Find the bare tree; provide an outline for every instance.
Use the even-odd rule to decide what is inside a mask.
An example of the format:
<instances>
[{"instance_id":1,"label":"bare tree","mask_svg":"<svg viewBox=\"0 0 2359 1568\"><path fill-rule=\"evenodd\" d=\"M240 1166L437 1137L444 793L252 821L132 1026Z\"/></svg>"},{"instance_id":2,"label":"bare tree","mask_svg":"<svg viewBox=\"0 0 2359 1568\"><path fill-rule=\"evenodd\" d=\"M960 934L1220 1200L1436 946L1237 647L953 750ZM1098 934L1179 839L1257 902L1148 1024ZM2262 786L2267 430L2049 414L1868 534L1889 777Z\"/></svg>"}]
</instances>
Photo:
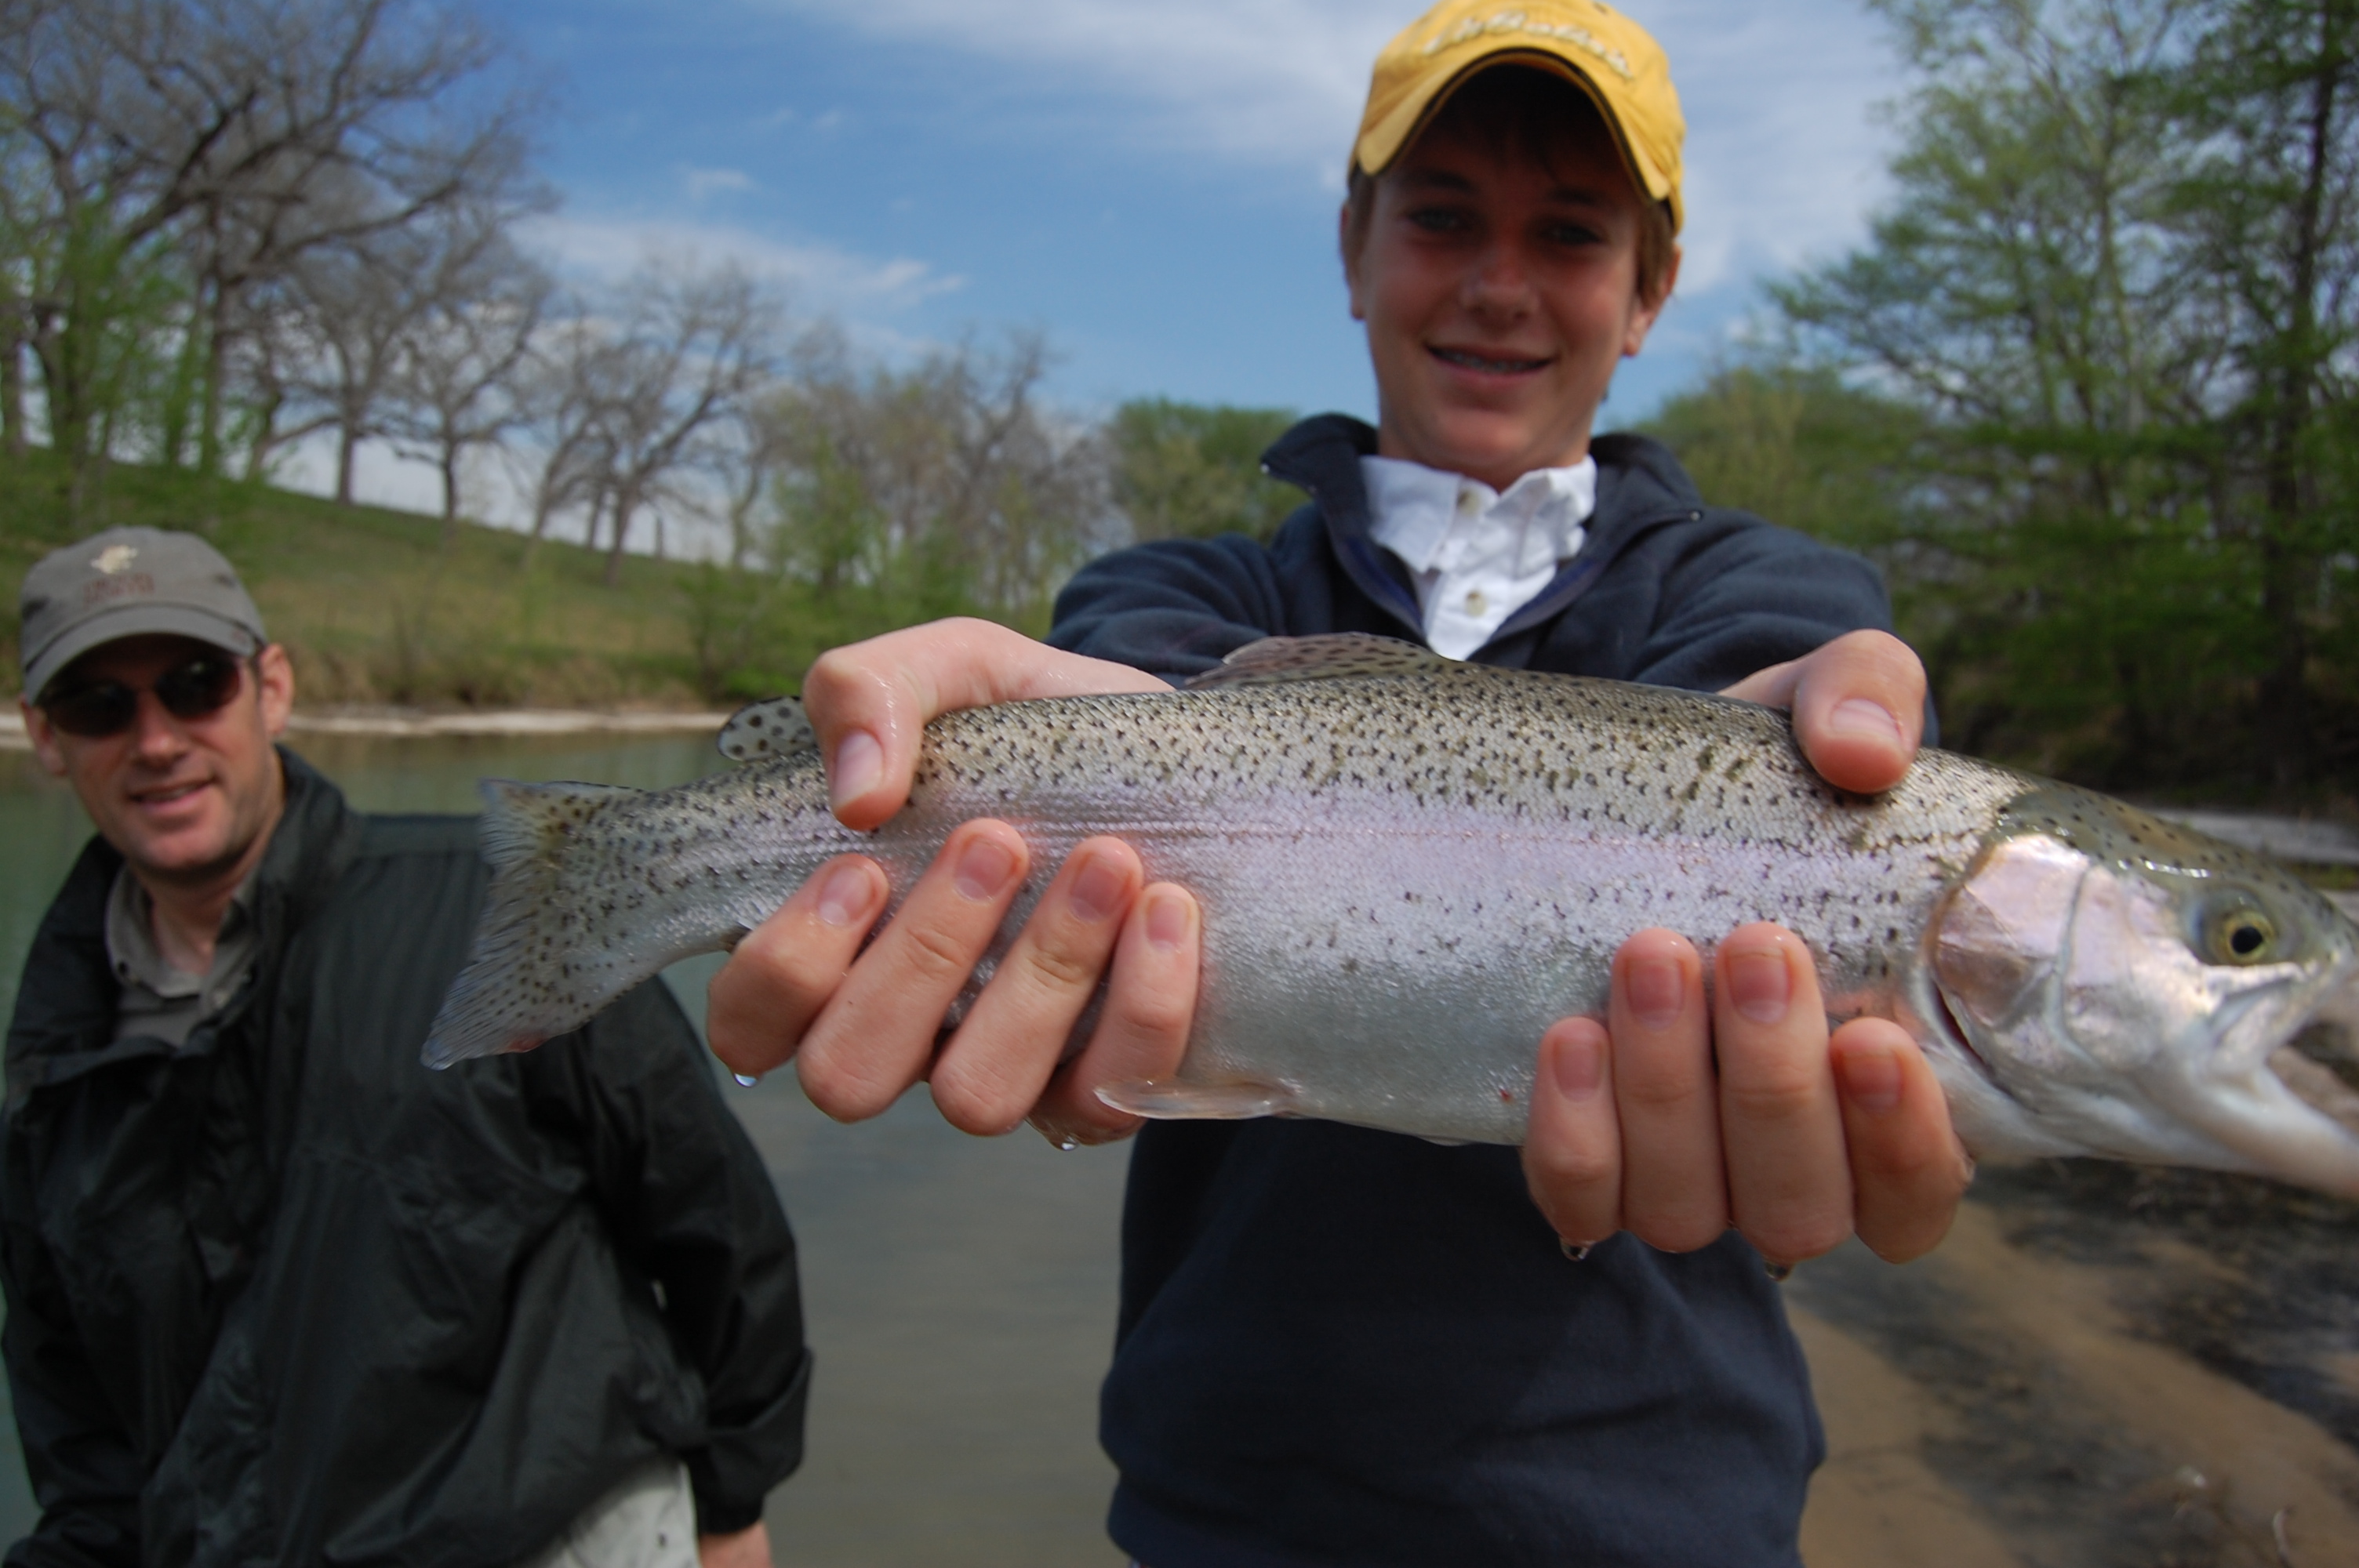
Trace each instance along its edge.
<instances>
[{"instance_id":1,"label":"bare tree","mask_svg":"<svg viewBox=\"0 0 2359 1568\"><path fill-rule=\"evenodd\" d=\"M791 455L773 554L826 594L845 582L897 578L900 594L920 611L962 604L1009 613L1028 611L1113 520L1103 444L1090 428L1044 409L1038 395L1049 359L1038 334L1017 334L995 351L966 341L905 371L857 367L838 339L832 351L799 354L793 382L772 399L772 417L789 432Z\"/></svg>"},{"instance_id":2,"label":"bare tree","mask_svg":"<svg viewBox=\"0 0 2359 1568\"><path fill-rule=\"evenodd\" d=\"M512 388L521 427L529 433L532 454L528 481L534 512L522 563L528 566L557 514L586 502L592 508L590 543L594 546L598 515L604 502L600 481L609 468L604 449L611 361L616 350L608 332L578 296L552 299L539 331L518 365Z\"/></svg>"},{"instance_id":3,"label":"bare tree","mask_svg":"<svg viewBox=\"0 0 2359 1568\"><path fill-rule=\"evenodd\" d=\"M39 223L57 249L72 241L84 265L53 269L54 295L31 302L62 337L104 330L116 285L107 265L168 242L189 269L192 299L187 321L201 362L199 464L214 469L221 450L227 376L245 297L309 251L403 227L418 215L521 178L525 99L487 88L497 49L466 14L410 0L11 0L0 8L0 103L40 178ZM83 387L50 384L51 427L67 451L86 456L96 409Z\"/></svg>"},{"instance_id":4,"label":"bare tree","mask_svg":"<svg viewBox=\"0 0 2359 1568\"><path fill-rule=\"evenodd\" d=\"M598 444L604 460L600 483L608 499L611 539L604 575L608 584L617 583L631 529L643 506L685 497L677 481L698 460L718 431L771 378L782 318L778 307L751 278L732 265L708 270L651 263L624 285L609 351L592 362L603 388Z\"/></svg>"},{"instance_id":5,"label":"bare tree","mask_svg":"<svg viewBox=\"0 0 2359 1568\"><path fill-rule=\"evenodd\" d=\"M520 380L552 298L553 286L548 276L512 248L500 226L486 224L472 243L447 246L428 283L428 305L402 337L396 428L405 455L434 463L442 482L443 547L454 542L460 512L460 460L470 448L495 446L529 416L529 405L521 394Z\"/></svg>"},{"instance_id":6,"label":"bare tree","mask_svg":"<svg viewBox=\"0 0 2359 1568\"><path fill-rule=\"evenodd\" d=\"M414 228L378 233L309 253L291 269L288 292L298 347L286 381L297 407L311 410L311 417L271 437L273 445L331 429L336 436L335 501L353 505L355 459L362 441L391 433L389 401L405 339L429 307L434 276L430 238Z\"/></svg>"}]
</instances>

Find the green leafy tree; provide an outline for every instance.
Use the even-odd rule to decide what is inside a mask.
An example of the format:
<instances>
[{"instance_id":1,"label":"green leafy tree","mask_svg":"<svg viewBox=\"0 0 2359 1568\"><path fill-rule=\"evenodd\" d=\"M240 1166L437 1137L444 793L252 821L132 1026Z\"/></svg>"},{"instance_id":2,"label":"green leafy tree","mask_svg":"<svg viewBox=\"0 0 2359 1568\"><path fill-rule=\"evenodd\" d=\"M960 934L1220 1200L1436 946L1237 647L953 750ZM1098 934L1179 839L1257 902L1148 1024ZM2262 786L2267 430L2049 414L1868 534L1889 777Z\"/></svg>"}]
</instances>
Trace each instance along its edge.
<instances>
[{"instance_id":1,"label":"green leafy tree","mask_svg":"<svg viewBox=\"0 0 2359 1568\"><path fill-rule=\"evenodd\" d=\"M1190 404L1158 398L1136 400L1120 405L1109 425L1115 503L1131 522L1135 537L1142 541L1170 537L1212 537L1225 533L1242 533L1266 542L1303 498L1299 492L1261 473L1260 454L1295 420L1292 411Z\"/></svg>"},{"instance_id":2,"label":"green leafy tree","mask_svg":"<svg viewBox=\"0 0 2359 1568\"><path fill-rule=\"evenodd\" d=\"M1926 420L1915 406L1850 384L1830 369L1774 361L1723 368L1697 390L1670 398L1640 429L1669 444L1702 493L1715 504L1737 507L1851 548L1885 556L1905 546L1919 521L1909 497L1927 437Z\"/></svg>"},{"instance_id":3,"label":"green leafy tree","mask_svg":"<svg viewBox=\"0 0 2359 1568\"><path fill-rule=\"evenodd\" d=\"M1903 595L1931 640L1939 694L1953 739L2117 787L2247 779L2296 794L2316 787L2343 742L2321 741L2320 648L2348 624L2347 532L2334 497L2344 389L2333 373L2350 345L2353 135L2347 0L1869 0L1892 25L1918 84L1903 102L1896 197L1860 251L1776 289L1775 300L1812 360L1912 406L1927 422L1911 460Z\"/></svg>"},{"instance_id":4,"label":"green leafy tree","mask_svg":"<svg viewBox=\"0 0 2359 1568\"><path fill-rule=\"evenodd\" d=\"M2216 6L2190 62L2176 75L2176 105L2193 135L2198 153L2175 185L2172 220L2214 303L2230 394L2218 406L2212 464L2226 481L2214 525L2251 559L2266 636L2257 704L2273 783L2295 786L2313 774L2321 760L2312 693L2321 643L2350 612L2349 555L2359 543L2346 459L2353 393L2350 356L2359 335L2359 4L2352 0L2243 0Z\"/></svg>"}]
</instances>

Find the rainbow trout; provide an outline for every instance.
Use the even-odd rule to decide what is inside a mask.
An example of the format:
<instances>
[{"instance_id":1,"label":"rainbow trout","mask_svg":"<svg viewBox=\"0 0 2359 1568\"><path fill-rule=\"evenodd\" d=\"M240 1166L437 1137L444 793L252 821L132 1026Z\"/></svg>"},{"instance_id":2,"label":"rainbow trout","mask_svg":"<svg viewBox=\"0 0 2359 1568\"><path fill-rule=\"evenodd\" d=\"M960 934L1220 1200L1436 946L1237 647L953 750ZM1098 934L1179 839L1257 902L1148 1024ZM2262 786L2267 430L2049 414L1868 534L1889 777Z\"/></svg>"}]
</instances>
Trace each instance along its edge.
<instances>
[{"instance_id":1,"label":"rainbow trout","mask_svg":"<svg viewBox=\"0 0 2359 1568\"><path fill-rule=\"evenodd\" d=\"M1004 949L1063 856L1087 836L1116 834L1139 849L1150 876L1190 886L1203 906L1205 958L1191 1041L1174 1079L1108 1090L1109 1103L1151 1117L1308 1115L1446 1140L1520 1142L1538 1040L1557 1018L1603 1011L1612 953L1633 932L1660 925L1709 946L1745 922L1777 920L1809 942L1832 1018L1891 1017L1921 1043L1941 1081L1962 1137L1979 1155L2089 1154L2256 1173L2359 1197L2359 1098L2346 1089L2359 928L2275 864L2087 792L1933 750L1887 795L1856 797L1826 785L1799 755L1785 715L1753 704L1669 689L1469 665L1379 638L1331 637L1258 643L1180 692L1017 702L945 715L929 726L910 803L880 830L855 833L832 818L816 741L791 699L745 708L722 734L738 769L665 791L487 782L483 845L495 876L470 965L456 980L424 1050L429 1065L538 1044L679 958L731 946L833 854L862 850L884 865L899 897L960 821L997 816L1027 836L1038 871L1000 933Z\"/></svg>"}]
</instances>

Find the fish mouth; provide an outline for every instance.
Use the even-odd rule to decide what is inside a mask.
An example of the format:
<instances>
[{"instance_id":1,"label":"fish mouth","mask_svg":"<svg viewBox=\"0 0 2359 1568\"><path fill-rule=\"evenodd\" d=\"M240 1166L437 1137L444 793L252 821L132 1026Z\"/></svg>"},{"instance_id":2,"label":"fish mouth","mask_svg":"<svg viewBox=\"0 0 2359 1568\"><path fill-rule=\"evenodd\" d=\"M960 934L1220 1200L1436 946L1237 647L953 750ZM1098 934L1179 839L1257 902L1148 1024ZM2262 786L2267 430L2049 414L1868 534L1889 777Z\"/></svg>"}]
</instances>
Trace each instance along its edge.
<instances>
[{"instance_id":1,"label":"fish mouth","mask_svg":"<svg viewBox=\"0 0 2359 1568\"><path fill-rule=\"evenodd\" d=\"M2327 1012L2315 1015L2267 1057L2267 1068L2302 1103L2359 1137L2359 1024Z\"/></svg>"},{"instance_id":2,"label":"fish mouth","mask_svg":"<svg viewBox=\"0 0 2359 1568\"><path fill-rule=\"evenodd\" d=\"M1914 989L1914 1012L1928 1033L1957 1060L1971 1066L1980 1079L1993 1089L2012 1098L1989 1062L1974 1045L1935 975L1929 950L1927 960L1919 966ZM1933 932L1938 930L1938 922L1929 928L1928 946L1930 951Z\"/></svg>"},{"instance_id":3,"label":"fish mouth","mask_svg":"<svg viewBox=\"0 0 2359 1568\"><path fill-rule=\"evenodd\" d=\"M2359 1030L2338 1019L2321 1016L2311 1019L2280 1049L2292 1052L2331 1073L2338 1081L2355 1093L2359 1093Z\"/></svg>"}]
</instances>

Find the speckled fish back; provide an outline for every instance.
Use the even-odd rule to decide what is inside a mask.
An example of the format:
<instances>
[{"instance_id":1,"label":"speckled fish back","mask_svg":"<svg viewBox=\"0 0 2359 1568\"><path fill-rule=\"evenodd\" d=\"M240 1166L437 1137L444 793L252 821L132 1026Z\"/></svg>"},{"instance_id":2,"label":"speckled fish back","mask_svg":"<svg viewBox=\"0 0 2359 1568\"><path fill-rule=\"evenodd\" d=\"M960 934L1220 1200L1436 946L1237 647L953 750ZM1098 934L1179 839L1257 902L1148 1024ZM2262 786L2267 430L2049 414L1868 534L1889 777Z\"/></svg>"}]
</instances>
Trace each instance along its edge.
<instances>
[{"instance_id":1,"label":"speckled fish back","mask_svg":"<svg viewBox=\"0 0 2359 1568\"><path fill-rule=\"evenodd\" d=\"M562 995L597 1002L679 956L720 946L764 917L830 855L859 849L885 864L898 900L956 824L982 815L1011 821L1033 845L1035 873L1004 931L1013 933L1065 852L1093 834L1116 834L1139 849L1149 876L1190 886L1205 909L1206 969L1183 1082L1280 1086L1294 1111L1447 1138L1518 1141L1537 1040L1556 1018L1601 1009L1612 951L1636 930L1665 925L1707 945L1747 920L1777 919L1811 943L1836 1010L1891 1011L1893 990L1916 968L1930 913L2026 779L1966 759L1929 752L1898 791L1869 799L1832 791L1801 762L1784 716L1755 705L1659 688L1443 663L1430 655L1338 679L1251 672L1204 690L1019 702L946 715L929 726L908 806L874 835L848 831L828 816L819 757L806 738L778 757L652 795L606 792L579 802L514 905L562 956L560 971L498 980L534 993L527 1003L493 997L489 969L473 1006L503 1010L497 1027L527 1038L563 1016Z\"/></svg>"}]
</instances>

